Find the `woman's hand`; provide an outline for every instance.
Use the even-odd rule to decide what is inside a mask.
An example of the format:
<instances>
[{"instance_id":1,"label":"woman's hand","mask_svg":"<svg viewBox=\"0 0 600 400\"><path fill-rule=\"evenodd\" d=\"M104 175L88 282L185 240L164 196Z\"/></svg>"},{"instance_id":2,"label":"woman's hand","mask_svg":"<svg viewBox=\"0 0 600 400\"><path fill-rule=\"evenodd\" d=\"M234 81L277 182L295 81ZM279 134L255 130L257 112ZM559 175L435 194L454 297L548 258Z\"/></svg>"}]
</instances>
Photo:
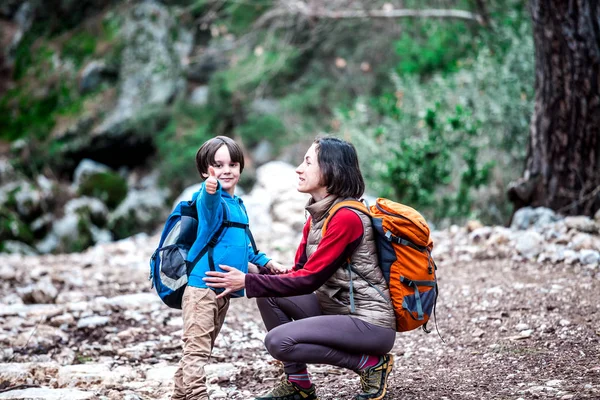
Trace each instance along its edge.
<instances>
[{"instance_id":1,"label":"woman's hand","mask_svg":"<svg viewBox=\"0 0 600 400\"><path fill-rule=\"evenodd\" d=\"M291 271L292 267L285 266L281 264L278 262L271 260L265 266L270 269L273 273L278 274L283 274L288 272Z\"/></svg>"},{"instance_id":2,"label":"woman's hand","mask_svg":"<svg viewBox=\"0 0 600 400\"><path fill-rule=\"evenodd\" d=\"M231 293L245 288L245 274L237 269L226 265L218 265L222 270L227 271L226 273L214 271L208 271L205 273L209 276L203 278L203 280L209 287L216 288L224 288L225 290L217 296L218 299Z\"/></svg>"}]
</instances>

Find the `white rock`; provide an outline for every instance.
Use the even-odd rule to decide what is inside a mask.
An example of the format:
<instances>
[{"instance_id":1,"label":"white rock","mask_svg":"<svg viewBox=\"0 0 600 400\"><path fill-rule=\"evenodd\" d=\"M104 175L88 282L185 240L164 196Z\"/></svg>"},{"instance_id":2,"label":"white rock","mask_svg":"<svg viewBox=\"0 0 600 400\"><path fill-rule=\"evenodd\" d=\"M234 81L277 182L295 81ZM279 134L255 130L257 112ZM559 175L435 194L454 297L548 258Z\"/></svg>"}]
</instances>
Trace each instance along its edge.
<instances>
[{"instance_id":1,"label":"white rock","mask_svg":"<svg viewBox=\"0 0 600 400\"><path fill-rule=\"evenodd\" d=\"M69 339L69 335L60 329L47 325L40 324L25 331L16 337L13 343L14 346L22 347L26 346L33 348L40 346L43 347L48 347L53 346L60 342L67 343Z\"/></svg>"},{"instance_id":2,"label":"white rock","mask_svg":"<svg viewBox=\"0 0 600 400\"><path fill-rule=\"evenodd\" d=\"M50 277L44 277L34 285L30 285L26 287L17 289L17 293L23 298L25 303L42 304L46 304L53 303L58 294L58 290L53 284Z\"/></svg>"},{"instance_id":3,"label":"white rock","mask_svg":"<svg viewBox=\"0 0 600 400\"><path fill-rule=\"evenodd\" d=\"M504 292L501 287L496 286L496 287L489 288L485 291L487 294L502 295Z\"/></svg>"},{"instance_id":4,"label":"white rock","mask_svg":"<svg viewBox=\"0 0 600 400\"><path fill-rule=\"evenodd\" d=\"M106 364L95 364L87 363L89 364L70 365L61 367L58 372L57 378L58 380L58 386L62 388L69 387L87 387L100 384L106 379L111 376L110 366Z\"/></svg>"},{"instance_id":5,"label":"white rock","mask_svg":"<svg viewBox=\"0 0 600 400\"><path fill-rule=\"evenodd\" d=\"M236 367L231 363L220 363L216 364L207 364L205 367L205 371L207 378L207 382L217 383L222 382L229 381L230 377L235 375L238 371Z\"/></svg>"},{"instance_id":6,"label":"white rock","mask_svg":"<svg viewBox=\"0 0 600 400\"><path fill-rule=\"evenodd\" d=\"M515 329L520 332L529 329L529 327L528 325L524 323L520 323L515 326Z\"/></svg>"},{"instance_id":7,"label":"white rock","mask_svg":"<svg viewBox=\"0 0 600 400\"><path fill-rule=\"evenodd\" d=\"M542 235L534 231L525 231L517 236L515 239L516 244L515 247L518 252L525 257L530 258L534 258L540 253L542 249L543 239Z\"/></svg>"},{"instance_id":8,"label":"white rock","mask_svg":"<svg viewBox=\"0 0 600 400\"><path fill-rule=\"evenodd\" d=\"M571 237L569 243L569 247L574 250L592 249L594 245L594 241L592 236L586 233L577 233Z\"/></svg>"},{"instance_id":9,"label":"white rock","mask_svg":"<svg viewBox=\"0 0 600 400\"><path fill-rule=\"evenodd\" d=\"M19 304L11 304L13 305L4 306L0 307L0 317L11 316L19 315L25 317L30 317L53 316L63 313L64 307L51 304L35 304L31 305Z\"/></svg>"},{"instance_id":10,"label":"white rock","mask_svg":"<svg viewBox=\"0 0 600 400\"><path fill-rule=\"evenodd\" d=\"M159 297L154 293L147 292L145 293L137 293L125 295L117 296L107 299L100 301L100 303L109 305L113 307L130 310L133 309L144 309L151 308L157 305L161 305L162 303Z\"/></svg>"},{"instance_id":11,"label":"white rock","mask_svg":"<svg viewBox=\"0 0 600 400\"><path fill-rule=\"evenodd\" d=\"M3 364L0 364L0 381L8 381L12 385L22 384L26 383L28 379L32 378L31 369L31 365L28 363L7 363Z\"/></svg>"},{"instance_id":12,"label":"white rock","mask_svg":"<svg viewBox=\"0 0 600 400\"><path fill-rule=\"evenodd\" d=\"M72 389L60 389L38 388L30 388L26 389L18 390L0 393L0 399L29 400L84 400L97 398L96 397L95 393Z\"/></svg>"},{"instance_id":13,"label":"white rock","mask_svg":"<svg viewBox=\"0 0 600 400\"><path fill-rule=\"evenodd\" d=\"M146 381L151 381L168 382L172 381L175 373L178 367L177 366L160 364L157 364L152 366L145 374Z\"/></svg>"},{"instance_id":14,"label":"white rock","mask_svg":"<svg viewBox=\"0 0 600 400\"><path fill-rule=\"evenodd\" d=\"M103 173L111 171L110 167L90 159L83 159L78 165L75 170L73 178L73 184L74 188L78 187L83 179L95 174Z\"/></svg>"},{"instance_id":15,"label":"white rock","mask_svg":"<svg viewBox=\"0 0 600 400\"><path fill-rule=\"evenodd\" d=\"M106 316L93 316L89 317L83 318L78 321L77 326L79 328L90 328L102 326L107 325L110 320L110 318Z\"/></svg>"},{"instance_id":16,"label":"white rock","mask_svg":"<svg viewBox=\"0 0 600 400\"><path fill-rule=\"evenodd\" d=\"M571 229L575 229L582 232L593 233L598 233L598 225L590 218L586 216L570 216L564 218L564 223L567 227Z\"/></svg>"},{"instance_id":17,"label":"white rock","mask_svg":"<svg viewBox=\"0 0 600 400\"><path fill-rule=\"evenodd\" d=\"M1 266L0 264L0 280L4 281L8 281L16 278L16 272L15 267L6 264L2 264Z\"/></svg>"},{"instance_id":18,"label":"white rock","mask_svg":"<svg viewBox=\"0 0 600 400\"><path fill-rule=\"evenodd\" d=\"M198 87L194 89L190 95L189 100L191 103L197 106L203 106L208 102L208 98L209 90L207 85L203 85Z\"/></svg>"},{"instance_id":19,"label":"white rock","mask_svg":"<svg viewBox=\"0 0 600 400\"><path fill-rule=\"evenodd\" d=\"M490 238L491 235L493 231L491 227L487 227L485 226L476 229L472 231L469 235L469 239L474 243L480 243Z\"/></svg>"},{"instance_id":20,"label":"white rock","mask_svg":"<svg viewBox=\"0 0 600 400\"><path fill-rule=\"evenodd\" d=\"M586 265L598 264L600 261L600 252L593 250L581 250L579 254L579 260L581 264Z\"/></svg>"}]
</instances>

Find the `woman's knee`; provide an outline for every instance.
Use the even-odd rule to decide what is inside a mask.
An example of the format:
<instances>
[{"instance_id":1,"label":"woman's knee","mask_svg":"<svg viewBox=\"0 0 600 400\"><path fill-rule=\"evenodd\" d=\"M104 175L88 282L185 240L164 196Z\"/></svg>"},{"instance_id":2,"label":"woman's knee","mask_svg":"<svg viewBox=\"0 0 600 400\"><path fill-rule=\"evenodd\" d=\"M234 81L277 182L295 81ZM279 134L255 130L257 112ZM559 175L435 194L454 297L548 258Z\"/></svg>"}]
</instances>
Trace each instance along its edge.
<instances>
[{"instance_id":1,"label":"woman's knee","mask_svg":"<svg viewBox=\"0 0 600 400\"><path fill-rule=\"evenodd\" d=\"M256 303L259 309L259 310L263 310L273 308L275 305L274 301L272 297L260 297L256 298Z\"/></svg>"},{"instance_id":2,"label":"woman's knee","mask_svg":"<svg viewBox=\"0 0 600 400\"><path fill-rule=\"evenodd\" d=\"M293 348L295 341L288 335L284 333L282 329L275 328L266 334L265 340L265 346L268 352L275 358L279 360L284 360L288 354L289 355Z\"/></svg>"}]
</instances>

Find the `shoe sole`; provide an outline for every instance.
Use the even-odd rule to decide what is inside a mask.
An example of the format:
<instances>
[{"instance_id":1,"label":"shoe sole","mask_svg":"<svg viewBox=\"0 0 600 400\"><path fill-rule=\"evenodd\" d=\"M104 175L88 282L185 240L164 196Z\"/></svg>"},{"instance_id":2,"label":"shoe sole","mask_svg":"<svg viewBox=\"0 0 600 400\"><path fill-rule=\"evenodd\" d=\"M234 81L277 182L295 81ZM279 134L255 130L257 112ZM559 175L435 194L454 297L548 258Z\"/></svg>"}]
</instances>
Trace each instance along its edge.
<instances>
[{"instance_id":1,"label":"shoe sole","mask_svg":"<svg viewBox=\"0 0 600 400\"><path fill-rule=\"evenodd\" d=\"M387 392L387 379L393 368L394 361L394 357L391 353L390 355L390 359L389 359L384 378L385 382L382 392L379 396L375 397L369 397L368 400L381 400L386 396ZM360 399L359 395L358 395L353 399Z\"/></svg>"},{"instance_id":2,"label":"shoe sole","mask_svg":"<svg viewBox=\"0 0 600 400\"><path fill-rule=\"evenodd\" d=\"M380 400L384 398L386 396L387 392L387 382L389 375L391 372L393 368L394 360L394 356L390 353L390 358L388 362L388 366L386 370L386 373L384 378L385 382L382 393L380 396L371 398L370 400Z\"/></svg>"}]
</instances>

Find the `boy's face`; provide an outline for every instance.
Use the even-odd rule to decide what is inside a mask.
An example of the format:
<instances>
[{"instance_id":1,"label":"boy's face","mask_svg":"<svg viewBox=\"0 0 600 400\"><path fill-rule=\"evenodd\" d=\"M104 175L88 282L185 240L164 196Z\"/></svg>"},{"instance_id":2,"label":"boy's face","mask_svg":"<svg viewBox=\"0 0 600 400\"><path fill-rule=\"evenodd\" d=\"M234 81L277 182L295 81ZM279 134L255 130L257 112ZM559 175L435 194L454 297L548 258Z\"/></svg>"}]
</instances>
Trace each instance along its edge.
<instances>
[{"instance_id":1,"label":"boy's face","mask_svg":"<svg viewBox=\"0 0 600 400\"><path fill-rule=\"evenodd\" d=\"M215 154L214 161L214 165L213 165L216 177L221 184L222 189L233 196L235 189L240 177L240 166L239 162L232 162L227 145L222 145Z\"/></svg>"}]
</instances>

